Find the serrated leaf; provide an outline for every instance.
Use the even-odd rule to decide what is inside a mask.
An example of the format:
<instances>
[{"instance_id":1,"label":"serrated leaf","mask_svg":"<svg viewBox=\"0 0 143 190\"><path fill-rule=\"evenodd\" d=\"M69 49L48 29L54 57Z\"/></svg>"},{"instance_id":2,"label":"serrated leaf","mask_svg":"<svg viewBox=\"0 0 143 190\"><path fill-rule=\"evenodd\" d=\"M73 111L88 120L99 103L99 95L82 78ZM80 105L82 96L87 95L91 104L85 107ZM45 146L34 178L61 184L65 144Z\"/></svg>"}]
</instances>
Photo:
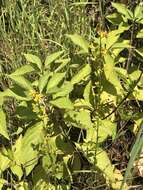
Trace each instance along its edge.
<instances>
[{"instance_id":1,"label":"serrated leaf","mask_svg":"<svg viewBox=\"0 0 143 190\"><path fill-rule=\"evenodd\" d=\"M73 85L80 82L80 81L84 80L84 78L88 76L91 72L91 68L89 64L87 64L74 76L71 80L71 82Z\"/></svg>"},{"instance_id":2,"label":"serrated leaf","mask_svg":"<svg viewBox=\"0 0 143 190\"><path fill-rule=\"evenodd\" d=\"M112 1L112 6L117 9L117 11L125 16L125 17L129 19L133 19L133 14L128 8L127 10L127 6L125 4L119 3L113 3Z\"/></svg>"},{"instance_id":3,"label":"serrated leaf","mask_svg":"<svg viewBox=\"0 0 143 190\"><path fill-rule=\"evenodd\" d=\"M3 110L1 108L0 111L0 134L4 136L5 138L9 140L9 135L8 134L6 120L6 116Z\"/></svg>"},{"instance_id":4,"label":"serrated leaf","mask_svg":"<svg viewBox=\"0 0 143 190\"><path fill-rule=\"evenodd\" d=\"M42 68L42 63L39 57L35 55L31 54L24 54L25 57L28 62L36 64L41 71Z\"/></svg>"},{"instance_id":5,"label":"serrated leaf","mask_svg":"<svg viewBox=\"0 0 143 190\"><path fill-rule=\"evenodd\" d=\"M47 93L48 91L49 90L57 86L65 76L65 73L54 73L52 77L50 79L47 86Z\"/></svg>"},{"instance_id":6,"label":"serrated leaf","mask_svg":"<svg viewBox=\"0 0 143 190\"><path fill-rule=\"evenodd\" d=\"M72 42L80 47L87 53L88 53L89 49L89 44L84 38L77 34L72 34L74 35L67 35L67 37L69 37L72 41Z\"/></svg>"},{"instance_id":7,"label":"serrated leaf","mask_svg":"<svg viewBox=\"0 0 143 190\"><path fill-rule=\"evenodd\" d=\"M54 53L53 53L47 56L45 62L45 67L47 67L59 57L63 54L64 51L59 51Z\"/></svg>"},{"instance_id":8,"label":"serrated leaf","mask_svg":"<svg viewBox=\"0 0 143 190\"><path fill-rule=\"evenodd\" d=\"M54 100L50 101L51 104L59 108L64 109L73 109L73 105L69 98L65 97L61 97L63 98L58 98Z\"/></svg>"}]
</instances>

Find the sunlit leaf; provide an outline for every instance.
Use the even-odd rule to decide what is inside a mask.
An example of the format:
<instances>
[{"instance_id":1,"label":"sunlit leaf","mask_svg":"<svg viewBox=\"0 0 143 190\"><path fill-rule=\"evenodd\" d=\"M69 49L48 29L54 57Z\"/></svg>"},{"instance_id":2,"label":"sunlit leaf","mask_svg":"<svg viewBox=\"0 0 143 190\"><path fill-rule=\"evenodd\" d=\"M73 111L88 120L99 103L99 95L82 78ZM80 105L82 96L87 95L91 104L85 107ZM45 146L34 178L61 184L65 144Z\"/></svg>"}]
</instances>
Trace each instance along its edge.
<instances>
[{"instance_id":1,"label":"sunlit leaf","mask_svg":"<svg viewBox=\"0 0 143 190\"><path fill-rule=\"evenodd\" d=\"M117 75L114 68L114 61L112 57L108 54L107 53L104 57L105 60L104 71L106 78L110 83L114 85L114 87L118 90L122 89L122 87L120 83L120 81L117 77Z\"/></svg>"},{"instance_id":2,"label":"sunlit leaf","mask_svg":"<svg viewBox=\"0 0 143 190\"><path fill-rule=\"evenodd\" d=\"M43 123L41 122L39 122L27 130L24 136L20 136L13 147L13 153L15 162L19 165L21 165L22 164L26 171L27 176L38 162L38 153L36 149L34 149L34 145L35 146L42 142L44 137L43 128Z\"/></svg>"},{"instance_id":3,"label":"sunlit leaf","mask_svg":"<svg viewBox=\"0 0 143 190\"><path fill-rule=\"evenodd\" d=\"M114 168L111 163L106 152L102 149L100 149L102 148L98 149L96 156L96 162L97 160L96 166L104 173L106 178L109 180L110 180L111 183L114 183L115 181L114 172Z\"/></svg>"},{"instance_id":4,"label":"sunlit leaf","mask_svg":"<svg viewBox=\"0 0 143 190\"><path fill-rule=\"evenodd\" d=\"M3 110L1 108L0 111L0 134L4 136L5 138L9 140L9 135L8 134L6 120L6 116Z\"/></svg>"},{"instance_id":5,"label":"sunlit leaf","mask_svg":"<svg viewBox=\"0 0 143 190\"><path fill-rule=\"evenodd\" d=\"M63 85L61 87L57 93L53 94L53 98L56 99L54 98L66 96L73 90L73 85L69 82L68 82Z\"/></svg>"},{"instance_id":6,"label":"sunlit leaf","mask_svg":"<svg viewBox=\"0 0 143 190\"><path fill-rule=\"evenodd\" d=\"M65 119L66 117L67 121L71 121L69 122L74 126L78 128L84 129L88 129L92 127L93 124L92 123L90 115L90 111L86 110L82 110L78 111L70 111L65 114Z\"/></svg>"},{"instance_id":7,"label":"sunlit leaf","mask_svg":"<svg viewBox=\"0 0 143 190\"><path fill-rule=\"evenodd\" d=\"M137 34L137 36L135 37L139 38L143 38L143 29L141 29Z\"/></svg>"},{"instance_id":8,"label":"sunlit leaf","mask_svg":"<svg viewBox=\"0 0 143 190\"><path fill-rule=\"evenodd\" d=\"M89 44L88 43L84 38L77 34L72 34L74 35L67 35L72 41L72 42L80 47L87 53L88 53L89 49Z\"/></svg>"},{"instance_id":9,"label":"sunlit leaf","mask_svg":"<svg viewBox=\"0 0 143 190\"><path fill-rule=\"evenodd\" d=\"M47 66L49 65L62 55L64 51L60 51L53 53L47 56L45 62L45 67L49 67Z\"/></svg>"},{"instance_id":10,"label":"sunlit leaf","mask_svg":"<svg viewBox=\"0 0 143 190\"><path fill-rule=\"evenodd\" d=\"M40 91L40 93L43 91L47 84L50 76L53 74L48 71L46 71L40 78L38 82L38 87Z\"/></svg>"},{"instance_id":11,"label":"sunlit leaf","mask_svg":"<svg viewBox=\"0 0 143 190\"><path fill-rule=\"evenodd\" d=\"M47 87L47 93L48 91L49 90L53 88L59 84L61 80L65 77L65 73L54 73L53 75L49 80Z\"/></svg>"},{"instance_id":12,"label":"sunlit leaf","mask_svg":"<svg viewBox=\"0 0 143 190\"><path fill-rule=\"evenodd\" d=\"M125 4L117 3L113 3L112 1L112 6L117 9L118 12L122 14L129 19L132 19L133 18L133 14L128 8L127 10L127 6Z\"/></svg>"},{"instance_id":13,"label":"sunlit leaf","mask_svg":"<svg viewBox=\"0 0 143 190\"><path fill-rule=\"evenodd\" d=\"M143 6L140 4L139 4L135 7L134 14L134 18L137 20L143 19Z\"/></svg>"},{"instance_id":14,"label":"sunlit leaf","mask_svg":"<svg viewBox=\"0 0 143 190\"><path fill-rule=\"evenodd\" d=\"M84 78L88 76L90 74L91 70L91 68L89 64L87 64L71 79L71 82L73 85L80 82L80 81L84 80Z\"/></svg>"},{"instance_id":15,"label":"sunlit leaf","mask_svg":"<svg viewBox=\"0 0 143 190\"><path fill-rule=\"evenodd\" d=\"M17 76L22 75L35 71L35 69L31 66L33 65L25 65L23 66L22 66L12 73L11 72L10 76Z\"/></svg>"},{"instance_id":16,"label":"sunlit leaf","mask_svg":"<svg viewBox=\"0 0 143 190\"><path fill-rule=\"evenodd\" d=\"M9 76L15 83L19 85L23 88L27 90L32 90L33 88L31 82L24 77L22 76L13 75L15 76L11 75L9 75Z\"/></svg>"},{"instance_id":17,"label":"sunlit leaf","mask_svg":"<svg viewBox=\"0 0 143 190\"><path fill-rule=\"evenodd\" d=\"M25 57L27 61L31 63L36 64L39 69L41 70L42 68L42 63L39 57L35 55L31 54L24 54Z\"/></svg>"},{"instance_id":18,"label":"sunlit leaf","mask_svg":"<svg viewBox=\"0 0 143 190\"><path fill-rule=\"evenodd\" d=\"M3 147L0 153L0 163L1 161L0 168L0 173L3 172L8 168L9 168L11 161L8 157L7 154L8 154L6 149Z\"/></svg>"},{"instance_id":19,"label":"sunlit leaf","mask_svg":"<svg viewBox=\"0 0 143 190\"><path fill-rule=\"evenodd\" d=\"M60 97L62 98L58 98L54 100L50 101L51 104L59 108L64 109L73 109L73 105L69 98L65 97Z\"/></svg>"}]
</instances>

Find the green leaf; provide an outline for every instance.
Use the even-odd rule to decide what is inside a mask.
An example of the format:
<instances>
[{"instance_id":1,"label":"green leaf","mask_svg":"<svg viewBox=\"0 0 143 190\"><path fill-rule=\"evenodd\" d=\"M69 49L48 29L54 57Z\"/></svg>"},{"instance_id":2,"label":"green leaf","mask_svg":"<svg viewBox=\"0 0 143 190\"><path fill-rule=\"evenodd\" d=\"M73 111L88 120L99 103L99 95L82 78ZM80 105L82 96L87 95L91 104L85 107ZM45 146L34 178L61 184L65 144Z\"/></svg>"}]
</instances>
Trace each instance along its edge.
<instances>
[{"instance_id":1,"label":"green leaf","mask_svg":"<svg viewBox=\"0 0 143 190\"><path fill-rule=\"evenodd\" d=\"M91 103L84 100L86 99L76 99L74 103L74 108L77 109L81 109L92 110L93 112L93 108L91 104L89 104Z\"/></svg>"},{"instance_id":2,"label":"green leaf","mask_svg":"<svg viewBox=\"0 0 143 190\"><path fill-rule=\"evenodd\" d=\"M93 123L92 125L90 113L88 110L80 110L78 111L70 111L65 114L65 119L69 122L70 120L70 123L74 126L78 128L84 129L88 129L92 127Z\"/></svg>"},{"instance_id":3,"label":"green leaf","mask_svg":"<svg viewBox=\"0 0 143 190\"><path fill-rule=\"evenodd\" d=\"M14 72L9 75L11 76L17 76L22 75L35 71L35 69L30 65L25 65L23 66L22 66L19 68Z\"/></svg>"},{"instance_id":4,"label":"green leaf","mask_svg":"<svg viewBox=\"0 0 143 190\"><path fill-rule=\"evenodd\" d=\"M3 172L8 168L9 168L11 160L8 158L7 154L7 150L3 147L0 153L0 164L1 162L0 167L0 173Z\"/></svg>"},{"instance_id":5,"label":"green leaf","mask_svg":"<svg viewBox=\"0 0 143 190\"><path fill-rule=\"evenodd\" d=\"M93 95L92 90L92 86L91 81L89 81L86 86L84 90L84 94L83 95L84 99L88 104L92 104L94 98Z\"/></svg>"},{"instance_id":6,"label":"green leaf","mask_svg":"<svg viewBox=\"0 0 143 190\"><path fill-rule=\"evenodd\" d=\"M38 161L38 153L36 149L34 149L34 146L36 146L41 143L42 143L44 139L43 124L44 123L41 122L37 123L33 126L28 129L25 134L24 137L20 136L18 140L17 140L15 144L12 148L13 150L14 160L18 166L22 164L26 171L26 175L28 175L32 170L37 163Z\"/></svg>"},{"instance_id":7,"label":"green leaf","mask_svg":"<svg viewBox=\"0 0 143 190\"><path fill-rule=\"evenodd\" d=\"M80 158L78 154L74 154L72 158L71 159L71 167L73 172L81 170L81 162Z\"/></svg>"},{"instance_id":8,"label":"green leaf","mask_svg":"<svg viewBox=\"0 0 143 190\"><path fill-rule=\"evenodd\" d=\"M90 112L86 110L83 110L79 111L79 112L76 117L76 120L79 125L78 125L80 129L80 126L86 129L90 128L92 125L90 114Z\"/></svg>"},{"instance_id":9,"label":"green leaf","mask_svg":"<svg viewBox=\"0 0 143 190\"><path fill-rule=\"evenodd\" d=\"M66 140L65 137L61 136L63 135L58 135L56 139L56 145L57 149L61 151L62 153L67 154L73 154L74 150L73 144L71 142Z\"/></svg>"},{"instance_id":10,"label":"green leaf","mask_svg":"<svg viewBox=\"0 0 143 190\"><path fill-rule=\"evenodd\" d=\"M137 34L136 38L143 38L143 29L141 29Z\"/></svg>"},{"instance_id":11,"label":"green leaf","mask_svg":"<svg viewBox=\"0 0 143 190\"><path fill-rule=\"evenodd\" d=\"M0 134L2 135L9 140L9 136L7 130L6 117L6 116L3 110L1 108L0 110Z\"/></svg>"},{"instance_id":12,"label":"green leaf","mask_svg":"<svg viewBox=\"0 0 143 190\"><path fill-rule=\"evenodd\" d=\"M109 120L100 120L98 125L93 128L94 127L92 127L87 130L87 134L86 139L89 143L89 141L94 141L95 138L96 140L98 135L98 143L100 143L106 140L108 136L112 137L113 141L115 139L116 135L116 131L117 127L115 123L114 123Z\"/></svg>"},{"instance_id":13,"label":"green leaf","mask_svg":"<svg viewBox=\"0 0 143 190\"><path fill-rule=\"evenodd\" d=\"M59 67L54 71L57 72L58 72L63 68L69 63L71 59L69 58L65 59L61 59L54 62L59 63L61 63Z\"/></svg>"},{"instance_id":14,"label":"green leaf","mask_svg":"<svg viewBox=\"0 0 143 190\"><path fill-rule=\"evenodd\" d=\"M66 82L65 84L61 86L61 87L57 93L53 94L53 97L54 99L58 97L63 97L69 95L69 93L73 90L73 86L70 82Z\"/></svg>"},{"instance_id":15,"label":"green leaf","mask_svg":"<svg viewBox=\"0 0 143 190\"><path fill-rule=\"evenodd\" d=\"M123 88L122 87L120 83L120 81L117 77L117 75L114 68L114 61L112 57L108 54L107 53L104 57L105 61L104 67L104 71L107 82L108 81L112 84L113 84L115 88L119 91Z\"/></svg>"},{"instance_id":16,"label":"green leaf","mask_svg":"<svg viewBox=\"0 0 143 190\"><path fill-rule=\"evenodd\" d=\"M141 19L143 19L143 6L140 4L138 4L135 8L134 13L134 17L137 21Z\"/></svg>"},{"instance_id":17,"label":"green leaf","mask_svg":"<svg viewBox=\"0 0 143 190\"><path fill-rule=\"evenodd\" d=\"M63 98L58 98L54 100L50 101L51 104L59 108L64 109L73 109L73 105L69 98L65 97L61 97Z\"/></svg>"},{"instance_id":18,"label":"green leaf","mask_svg":"<svg viewBox=\"0 0 143 190\"><path fill-rule=\"evenodd\" d=\"M0 178L0 189L4 188L2 187L8 182L4 179Z\"/></svg>"},{"instance_id":19,"label":"green leaf","mask_svg":"<svg viewBox=\"0 0 143 190\"><path fill-rule=\"evenodd\" d=\"M33 90L33 88L31 82L24 77L22 76L13 75L15 76L11 75L9 75L9 76L15 83L19 85L26 90Z\"/></svg>"},{"instance_id":20,"label":"green leaf","mask_svg":"<svg viewBox=\"0 0 143 190\"><path fill-rule=\"evenodd\" d=\"M112 47L115 43L118 43L118 39L119 39L121 33L122 33L130 28L130 26L121 26L117 29L119 30L113 30L109 32L107 37L106 44L106 48L107 50ZM120 45L125 45L123 43Z\"/></svg>"},{"instance_id":21,"label":"green leaf","mask_svg":"<svg viewBox=\"0 0 143 190\"><path fill-rule=\"evenodd\" d=\"M84 38L77 34L72 34L74 35L67 35L67 37L69 37L72 41L72 42L80 47L87 53L88 53L89 49L89 44Z\"/></svg>"},{"instance_id":22,"label":"green leaf","mask_svg":"<svg viewBox=\"0 0 143 190\"><path fill-rule=\"evenodd\" d=\"M52 73L48 71L47 70L44 74L44 75L41 76L39 80L38 87L40 91L40 93L43 91L47 84L50 76L52 75Z\"/></svg>"},{"instance_id":23,"label":"green leaf","mask_svg":"<svg viewBox=\"0 0 143 190\"><path fill-rule=\"evenodd\" d=\"M49 90L53 88L58 85L65 76L65 73L54 73L52 77L50 79L47 86L47 93L48 91Z\"/></svg>"},{"instance_id":24,"label":"green leaf","mask_svg":"<svg viewBox=\"0 0 143 190\"><path fill-rule=\"evenodd\" d=\"M116 131L117 127L115 123L114 123L109 120L102 120L101 122L100 120L100 124L99 128L97 125L98 129L98 138L99 142L103 142L108 136L112 137L112 140L114 140L116 136Z\"/></svg>"},{"instance_id":25,"label":"green leaf","mask_svg":"<svg viewBox=\"0 0 143 190\"><path fill-rule=\"evenodd\" d=\"M123 19L121 15L122 14L114 13L110 15L105 16L107 17L105 18L114 25L118 25L122 23L120 22L123 22Z\"/></svg>"},{"instance_id":26,"label":"green leaf","mask_svg":"<svg viewBox=\"0 0 143 190\"><path fill-rule=\"evenodd\" d=\"M47 67L59 57L63 54L64 51L59 51L54 53L53 53L47 56L45 62L45 67Z\"/></svg>"},{"instance_id":27,"label":"green leaf","mask_svg":"<svg viewBox=\"0 0 143 190\"><path fill-rule=\"evenodd\" d=\"M141 49L135 49L136 52L142 57L143 57L143 48L139 48Z\"/></svg>"},{"instance_id":28,"label":"green leaf","mask_svg":"<svg viewBox=\"0 0 143 190\"><path fill-rule=\"evenodd\" d=\"M42 69L42 63L40 59L40 58L35 55L31 54L24 54L25 57L27 61L33 63L37 65L40 70Z\"/></svg>"},{"instance_id":29,"label":"green leaf","mask_svg":"<svg viewBox=\"0 0 143 190\"><path fill-rule=\"evenodd\" d=\"M98 149L96 156L96 166L103 172L106 177L106 179L107 179L112 183L116 182L115 181L114 174L114 168L111 163L106 152L100 148L101 149Z\"/></svg>"},{"instance_id":30,"label":"green leaf","mask_svg":"<svg viewBox=\"0 0 143 190\"><path fill-rule=\"evenodd\" d=\"M13 172L14 175L18 176L18 178L20 181L23 175L23 171L20 165L13 165L10 167L12 172Z\"/></svg>"},{"instance_id":31,"label":"green leaf","mask_svg":"<svg viewBox=\"0 0 143 190\"><path fill-rule=\"evenodd\" d=\"M88 76L91 72L91 68L89 64L87 64L74 76L71 80L71 82L73 85L80 82L80 81L84 80L84 78Z\"/></svg>"},{"instance_id":32,"label":"green leaf","mask_svg":"<svg viewBox=\"0 0 143 190\"><path fill-rule=\"evenodd\" d=\"M34 111L33 113L33 109L31 105L30 104L27 104L27 106L20 105L22 106L19 105L16 110L16 115L20 118L24 120L29 121L33 119L37 119L37 115Z\"/></svg>"},{"instance_id":33,"label":"green leaf","mask_svg":"<svg viewBox=\"0 0 143 190\"><path fill-rule=\"evenodd\" d=\"M112 1L112 6L117 9L118 12L122 14L127 18L132 20L133 18L133 14L128 8L127 10L127 6L125 4L117 3L113 3Z\"/></svg>"},{"instance_id":34,"label":"green leaf","mask_svg":"<svg viewBox=\"0 0 143 190\"><path fill-rule=\"evenodd\" d=\"M32 98L28 97L28 95L26 91L24 91L24 89L17 85L14 85L14 87L10 89L6 89L4 92L0 92L0 99L4 99L4 97L13 97L17 99L18 100L23 100L28 101Z\"/></svg>"}]
</instances>

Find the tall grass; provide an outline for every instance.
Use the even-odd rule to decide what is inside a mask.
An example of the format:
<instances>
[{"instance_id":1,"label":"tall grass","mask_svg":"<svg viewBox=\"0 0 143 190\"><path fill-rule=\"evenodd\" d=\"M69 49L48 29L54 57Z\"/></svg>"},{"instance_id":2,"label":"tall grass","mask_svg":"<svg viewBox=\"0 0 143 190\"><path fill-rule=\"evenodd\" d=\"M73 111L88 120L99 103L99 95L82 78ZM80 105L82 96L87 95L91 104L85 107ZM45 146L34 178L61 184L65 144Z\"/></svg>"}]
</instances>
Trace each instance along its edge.
<instances>
[{"instance_id":1,"label":"tall grass","mask_svg":"<svg viewBox=\"0 0 143 190\"><path fill-rule=\"evenodd\" d=\"M11 70L16 69L20 65L24 63L21 53L31 52L41 56L45 56L45 54L48 54L61 46L65 46L65 34L70 33L76 32L80 34L89 36L90 30L89 20L85 12L85 6L78 6L71 2L73 1L61 0L52 0L48 1L44 0L2 0L0 10L0 58L0 66L7 72L11 72Z\"/></svg>"}]
</instances>

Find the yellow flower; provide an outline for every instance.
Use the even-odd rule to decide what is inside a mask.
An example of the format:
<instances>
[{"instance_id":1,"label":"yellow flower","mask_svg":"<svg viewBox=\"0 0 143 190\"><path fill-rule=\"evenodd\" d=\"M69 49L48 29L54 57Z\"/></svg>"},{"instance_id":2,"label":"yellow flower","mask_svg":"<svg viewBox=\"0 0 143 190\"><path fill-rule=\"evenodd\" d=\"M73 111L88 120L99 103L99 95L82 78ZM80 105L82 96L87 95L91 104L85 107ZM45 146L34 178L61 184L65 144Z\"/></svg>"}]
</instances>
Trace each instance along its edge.
<instances>
[{"instance_id":1,"label":"yellow flower","mask_svg":"<svg viewBox=\"0 0 143 190\"><path fill-rule=\"evenodd\" d=\"M34 98L37 94L38 93L34 90L31 90L29 94L31 96Z\"/></svg>"},{"instance_id":2,"label":"yellow flower","mask_svg":"<svg viewBox=\"0 0 143 190\"><path fill-rule=\"evenodd\" d=\"M107 38L108 32L106 31L99 31L98 33L102 39L103 38L105 38L103 37Z\"/></svg>"},{"instance_id":3,"label":"yellow flower","mask_svg":"<svg viewBox=\"0 0 143 190\"><path fill-rule=\"evenodd\" d=\"M40 102L43 97L43 95L41 94L36 94L34 98L35 103L36 102Z\"/></svg>"}]
</instances>

